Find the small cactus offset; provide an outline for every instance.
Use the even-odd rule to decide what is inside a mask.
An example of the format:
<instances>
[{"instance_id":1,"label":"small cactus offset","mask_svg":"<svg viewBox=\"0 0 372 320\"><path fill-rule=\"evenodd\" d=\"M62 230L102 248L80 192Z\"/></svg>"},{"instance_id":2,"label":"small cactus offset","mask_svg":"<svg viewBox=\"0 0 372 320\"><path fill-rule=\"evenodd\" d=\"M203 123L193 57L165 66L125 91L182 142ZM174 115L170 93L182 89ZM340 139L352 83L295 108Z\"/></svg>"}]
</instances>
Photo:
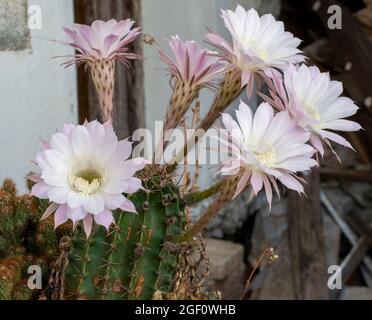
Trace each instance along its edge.
<instances>
[{"instance_id":1,"label":"small cactus offset","mask_svg":"<svg viewBox=\"0 0 372 320\"><path fill-rule=\"evenodd\" d=\"M28 266L35 265L42 267L43 282L47 283L53 261L58 257L58 245L61 232L56 233L54 229L54 221L49 219L42 221L40 219L48 202L44 200L40 200L28 195L18 196L14 183L10 180L5 180L0 190L0 300L14 299L15 300L28 300L37 297L40 292L36 292L29 289L27 285L27 280L30 275L27 274Z\"/></svg>"}]
</instances>

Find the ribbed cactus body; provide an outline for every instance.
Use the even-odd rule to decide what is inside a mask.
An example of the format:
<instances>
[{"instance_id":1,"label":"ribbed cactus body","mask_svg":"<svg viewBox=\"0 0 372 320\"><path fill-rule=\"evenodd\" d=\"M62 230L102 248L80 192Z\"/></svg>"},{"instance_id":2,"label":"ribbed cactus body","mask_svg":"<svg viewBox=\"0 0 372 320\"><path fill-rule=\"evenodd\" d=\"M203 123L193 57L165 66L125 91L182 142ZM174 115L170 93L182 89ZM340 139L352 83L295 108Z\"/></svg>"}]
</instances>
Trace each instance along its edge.
<instances>
[{"instance_id":1,"label":"ribbed cactus body","mask_svg":"<svg viewBox=\"0 0 372 320\"><path fill-rule=\"evenodd\" d=\"M156 290L168 292L172 289L173 279L177 264L178 252L172 249L172 240L183 232L185 223L184 206L178 190L170 180L163 181L160 177L156 176L143 184L146 191L141 191L131 196L131 201L135 204L138 214L128 213L119 210L115 212L116 225L112 227L108 233L101 227L94 232L88 240L82 230L77 230L70 246L68 265L65 275L66 282L65 286L66 298L95 299L151 299Z\"/></svg>"}]
</instances>

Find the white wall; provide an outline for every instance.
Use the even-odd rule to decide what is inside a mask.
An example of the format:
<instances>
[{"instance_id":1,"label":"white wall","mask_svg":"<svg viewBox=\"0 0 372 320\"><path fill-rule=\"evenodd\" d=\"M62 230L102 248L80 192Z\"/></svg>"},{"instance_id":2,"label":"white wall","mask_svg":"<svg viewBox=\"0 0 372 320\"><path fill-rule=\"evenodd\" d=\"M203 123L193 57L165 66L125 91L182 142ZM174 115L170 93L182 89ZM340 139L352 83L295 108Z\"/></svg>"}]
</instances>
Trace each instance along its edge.
<instances>
[{"instance_id":1,"label":"white wall","mask_svg":"<svg viewBox=\"0 0 372 320\"><path fill-rule=\"evenodd\" d=\"M229 39L229 34L223 24L220 14L220 9L234 9L239 2L247 8L257 5L263 1L257 0L245 0L241 1L229 0L142 0L142 15L144 32L153 36L162 47L169 53L169 47L165 39L176 34L183 40L197 40L201 45L207 46L203 41L203 35L208 27ZM169 84L169 79L164 65L159 58L157 50L152 46L148 45L144 45L145 66L144 70L145 78L145 111L146 127L154 132L154 122L163 120L168 104L171 91ZM201 112L202 116L208 111L213 97L213 93L207 90L203 90L201 96ZM211 170L204 166L201 172L200 187L204 188L208 187L213 179Z\"/></svg>"},{"instance_id":2,"label":"white wall","mask_svg":"<svg viewBox=\"0 0 372 320\"><path fill-rule=\"evenodd\" d=\"M35 165L31 162L41 147L38 139L49 139L52 133L61 128L64 123L77 123L77 92L75 68L64 69L60 67L61 59L50 59L54 56L72 54L72 50L63 45L49 40L65 40L61 26L70 26L73 22L73 7L72 0L29 0L29 5L39 5L42 10L42 29L31 31L31 49L15 52L0 51L0 182L6 177L14 178L20 191L26 191L24 178L28 171L37 169Z\"/></svg>"},{"instance_id":3,"label":"white wall","mask_svg":"<svg viewBox=\"0 0 372 320\"><path fill-rule=\"evenodd\" d=\"M142 0L142 15L144 32L154 37L161 46L169 53L169 48L165 39L176 34L183 40L195 40L202 44L203 38L203 34L207 27L219 32L224 30L221 23L219 15L219 8L234 8L236 1L230 0L188 0L182 1L176 0ZM157 50L152 46L145 45L144 49L145 63L145 85L146 127L150 129L154 128L154 120L162 120L165 114L171 93L169 85L167 73L164 69L164 65L159 59ZM205 112L209 105L212 95L204 90L202 98L202 109Z\"/></svg>"}]
</instances>

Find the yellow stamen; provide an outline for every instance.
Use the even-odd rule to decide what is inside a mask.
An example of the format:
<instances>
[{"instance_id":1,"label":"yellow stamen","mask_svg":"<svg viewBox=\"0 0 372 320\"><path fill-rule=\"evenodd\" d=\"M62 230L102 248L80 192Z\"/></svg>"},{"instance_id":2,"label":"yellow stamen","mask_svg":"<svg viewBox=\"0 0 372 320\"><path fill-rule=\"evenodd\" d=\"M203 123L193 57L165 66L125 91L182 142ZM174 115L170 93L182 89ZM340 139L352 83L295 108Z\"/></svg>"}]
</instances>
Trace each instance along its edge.
<instances>
[{"instance_id":1,"label":"yellow stamen","mask_svg":"<svg viewBox=\"0 0 372 320\"><path fill-rule=\"evenodd\" d=\"M269 144L269 149L264 152L260 153L255 153L256 158L261 162L265 164L266 166L271 167L274 163L276 159L276 154L274 148L270 145Z\"/></svg>"},{"instance_id":2,"label":"yellow stamen","mask_svg":"<svg viewBox=\"0 0 372 320\"><path fill-rule=\"evenodd\" d=\"M75 191L79 193L80 194L87 196L96 193L100 189L102 182L102 176L96 171L92 169L86 169L88 170L83 170L76 173L71 179L71 184Z\"/></svg>"}]
</instances>

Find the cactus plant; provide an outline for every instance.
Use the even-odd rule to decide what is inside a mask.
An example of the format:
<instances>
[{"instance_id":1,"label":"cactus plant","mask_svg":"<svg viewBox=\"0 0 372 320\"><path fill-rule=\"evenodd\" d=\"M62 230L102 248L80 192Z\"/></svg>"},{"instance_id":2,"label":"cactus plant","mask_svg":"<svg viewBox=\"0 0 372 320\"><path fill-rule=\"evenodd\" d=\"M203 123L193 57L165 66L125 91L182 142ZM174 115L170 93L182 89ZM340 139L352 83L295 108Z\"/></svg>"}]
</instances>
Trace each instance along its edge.
<instances>
[{"instance_id":1,"label":"cactus plant","mask_svg":"<svg viewBox=\"0 0 372 320\"><path fill-rule=\"evenodd\" d=\"M79 227L71 241L68 256L68 265L65 271L65 285L63 289L67 298L94 299L151 299L157 291L168 293L172 292L174 274L177 266L178 254L171 242L184 231L186 221L185 206L178 189L173 183L166 171L158 167L149 167L140 173L146 190L137 192L129 198L135 204L138 214L128 213L118 209L115 213L116 223L107 234L101 226L87 239L82 229ZM153 169L157 170L155 175Z\"/></svg>"},{"instance_id":2,"label":"cactus plant","mask_svg":"<svg viewBox=\"0 0 372 320\"><path fill-rule=\"evenodd\" d=\"M0 299L34 299L39 294L30 290L26 283L28 266L35 264L42 268L44 280L49 280L42 296L53 299L220 299L220 294L205 294L199 289L205 275L196 273L200 261L206 260L204 247L197 236L225 204L250 187L252 199L262 188L266 193L268 203L272 201L272 189L279 193L278 183L299 192L304 191L297 174L318 164L313 156L317 149L322 155L323 143L330 145L330 140L352 147L340 137L323 130L317 124L315 132L308 121L311 117L316 124L322 119L316 102L307 103L299 114L307 113L305 119L296 119L287 104L295 88L284 88L281 70L285 73L288 63L305 60L298 49L299 40L284 31L280 23L269 16L262 18L274 28L280 30L278 40L283 55L280 59L271 44L271 31L266 27L254 37L255 42L266 36L265 46L250 48L251 42L234 25L252 25L260 19L254 8L247 12L239 5L235 12L224 10L222 16L235 41L232 46L215 33L209 31L207 38L221 54L202 49L192 41L183 42L178 38L172 38L170 44L175 56L174 62L158 47L162 59L167 65L175 84L163 129L170 132L181 124L188 128L184 115L203 88L217 88L216 98L205 118L200 121L197 100L191 127L202 130L182 140L183 148L169 164L159 165L166 147L167 134L163 131L158 147L153 156L156 164L135 154L130 140L119 141L112 126L115 60L119 60L129 67L129 60L138 59L127 47L140 34L140 27L133 28L134 21L96 21L90 26L75 25L73 29L64 29L78 53L64 65L85 64L90 68L99 98L104 125L94 120L83 125L65 125L62 131L54 134L50 142L43 142L43 150L35 157L42 174L29 176L35 185L30 185L31 193L40 200L29 196L18 196L13 182L6 180L0 190ZM172 176L177 166L186 155L226 108L246 89L250 97L256 80L265 81L270 87L271 98L263 96L269 103L261 104L254 115L249 107L242 101L237 112L237 122L228 114L222 114L222 121L226 129L217 140L231 156L221 162L221 171L227 176L208 189L195 192L198 174L191 180L187 165L182 188L173 182ZM192 224L189 218L189 206L217 193L220 194L202 216ZM333 115L334 122L321 121L322 128L356 131L361 127L350 121L339 120L341 112ZM339 100L333 99L346 109L345 115L353 115L357 108L349 100ZM303 66L299 70L305 74L318 74L322 81L330 79L314 69ZM190 257L199 250L199 260ZM331 87L340 88L339 84L332 83ZM299 73L294 66L288 70ZM312 80L309 75L302 80ZM218 86L218 76L222 78Z\"/></svg>"}]
</instances>

